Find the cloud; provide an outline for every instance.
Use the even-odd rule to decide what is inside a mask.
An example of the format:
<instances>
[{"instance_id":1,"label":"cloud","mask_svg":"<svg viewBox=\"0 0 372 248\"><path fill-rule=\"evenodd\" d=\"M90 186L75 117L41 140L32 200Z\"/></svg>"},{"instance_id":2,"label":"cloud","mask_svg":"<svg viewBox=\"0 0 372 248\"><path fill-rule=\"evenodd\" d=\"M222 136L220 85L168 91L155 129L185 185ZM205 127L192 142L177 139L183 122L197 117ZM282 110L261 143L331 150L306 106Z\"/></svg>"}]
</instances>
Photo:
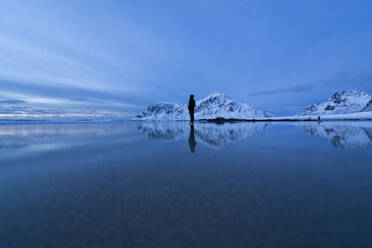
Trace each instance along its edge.
<instances>
[{"instance_id":1,"label":"cloud","mask_svg":"<svg viewBox=\"0 0 372 248\"><path fill-rule=\"evenodd\" d=\"M316 84L301 84L303 85L299 85L288 87L278 88L270 90L260 91L250 94L248 95L251 97L259 96L264 95L270 95L282 93L298 93L311 91L312 89L316 87Z\"/></svg>"},{"instance_id":2,"label":"cloud","mask_svg":"<svg viewBox=\"0 0 372 248\"><path fill-rule=\"evenodd\" d=\"M23 101L22 98L39 99L39 102L48 103L56 103L60 104L64 102L77 102L81 104L106 105L109 109L111 105L120 105L127 108L137 108L142 107L137 104L138 102L134 94L131 94L119 92L114 93L101 90L89 89L76 86L50 85L41 85L29 82L22 82L6 80L0 80L1 88L3 92L13 92L7 95L12 95L19 96L15 102L19 101ZM18 93L22 91L22 95Z\"/></svg>"},{"instance_id":3,"label":"cloud","mask_svg":"<svg viewBox=\"0 0 372 248\"><path fill-rule=\"evenodd\" d=\"M42 85L31 82L24 82L5 80L0 80L1 91L0 96L0 118L35 117L87 117L118 117L122 118L129 117L144 107L140 102L144 99L137 95L120 92L116 92L84 88L77 86L49 85Z\"/></svg>"},{"instance_id":4,"label":"cloud","mask_svg":"<svg viewBox=\"0 0 372 248\"><path fill-rule=\"evenodd\" d=\"M15 119L34 118L54 118L104 118L124 118L130 116L129 114L123 111L122 112L113 110L104 110L93 107L85 108L81 106L67 107L59 104L57 105L49 105L26 101L18 100L11 100L10 103L17 102L19 103L15 104L8 104L0 105L0 119L7 118ZM3 102L9 102L8 100Z\"/></svg>"},{"instance_id":5,"label":"cloud","mask_svg":"<svg viewBox=\"0 0 372 248\"><path fill-rule=\"evenodd\" d=\"M22 100L0 100L0 104L7 104L14 105L24 103L26 102Z\"/></svg>"}]
</instances>

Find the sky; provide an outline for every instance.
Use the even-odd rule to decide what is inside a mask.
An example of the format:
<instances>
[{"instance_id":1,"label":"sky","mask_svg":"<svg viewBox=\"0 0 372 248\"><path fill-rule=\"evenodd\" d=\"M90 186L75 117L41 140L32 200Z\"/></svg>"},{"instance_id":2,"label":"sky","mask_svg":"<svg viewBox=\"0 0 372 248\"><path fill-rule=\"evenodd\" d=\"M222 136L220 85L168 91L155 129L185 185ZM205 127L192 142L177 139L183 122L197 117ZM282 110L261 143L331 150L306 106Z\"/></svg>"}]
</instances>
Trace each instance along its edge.
<instances>
[{"instance_id":1,"label":"sky","mask_svg":"<svg viewBox=\"0 0 372 248\"><path fill-rule=\"evenodd\" d=\"M221 92L236 100L277 115L293 114L303 107L313 103L324 101L337 91L353 88L372 93L372 0L354 0L270 1L262 0L238 1L194 0L184 1L164 0L160 1L82 0L49 1L37 0L0 0L0 116L10 116L14 113L37 116L58 114L69 115L116 116L129 119L148 105L163 101L180 103L188 101L188 96L192 93L199 99L215 92Z\"/></svg>"}]
</instances>

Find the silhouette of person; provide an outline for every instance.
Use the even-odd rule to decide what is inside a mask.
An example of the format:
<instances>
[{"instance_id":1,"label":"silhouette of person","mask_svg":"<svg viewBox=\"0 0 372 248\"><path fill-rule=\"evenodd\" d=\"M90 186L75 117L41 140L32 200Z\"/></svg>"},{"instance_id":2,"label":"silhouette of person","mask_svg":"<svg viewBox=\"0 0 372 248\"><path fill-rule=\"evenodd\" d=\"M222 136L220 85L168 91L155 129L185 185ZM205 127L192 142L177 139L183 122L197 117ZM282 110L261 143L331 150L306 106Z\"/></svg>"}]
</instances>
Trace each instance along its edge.
<instances>
[{"instance_id":1,"label":"silhouette of person","mask_svg":"<svg viewBox=\"0 0 372 248\"><path fill-rule=\"evenodd\" d=\"M193 123L194 123L194 112L195 104L194 95L190 95L190 97L188 107L189 112L190 116L190 122Z\"/></svg>"},{"instance_id":2,"label":"silhouette of person","mask_svg":"<svg viewBox=\"0 0 372 248\"><path fill-rule=\"evenodd\" d=\"M196 144L194 132L194 125L190 125L191 130L190 128L189 143L190 149L193 154L195 151Z\"/></svg>"}]
</instances>

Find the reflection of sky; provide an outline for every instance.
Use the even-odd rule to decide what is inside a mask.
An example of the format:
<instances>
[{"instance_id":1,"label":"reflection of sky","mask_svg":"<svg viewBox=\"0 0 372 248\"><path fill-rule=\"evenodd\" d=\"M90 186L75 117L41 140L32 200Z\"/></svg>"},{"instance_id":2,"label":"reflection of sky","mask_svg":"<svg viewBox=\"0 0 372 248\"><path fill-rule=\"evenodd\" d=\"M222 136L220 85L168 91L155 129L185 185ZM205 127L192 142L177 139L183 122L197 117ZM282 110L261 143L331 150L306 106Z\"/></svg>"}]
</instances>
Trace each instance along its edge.
<instances>
[{"instance_id":1,"label":"reflection of sky","mask_svg":"<svg viewBox=\"0 0 372 248\"><path fill-rule=\"evenodd\" d=\"M132 140L131 135L127 135L129 132L128 126L123 125L119 123L110 123L102 124L98 123L84 124L78 124L26 124L4 125L0 125L0 159L21 157L28 155L36 155L39 153L49 152L55 150L64 149L68 149L79 146L91 145L97 143L98 145L102 139L106 144L127 142Z\"/></svg>"},{"instance_id":2,"label":"reflection of sky","mask_svg":"<svg viewBox=\"0 0 372 248\"><path fill-rule=\"evenodd\" d=\"M369 247L372 241L370 229L372 217L371 178L371 146L358 150L334 149L326 139L310 135L293 126L273 124L264 130L249 128L255 126L241 124L219 125L209 124L202 128L196 124L195 128L211 139L238 134L237 139L222 149L211 149L197 140L195 148L189 136L190 128L187 123L165 126L170 131L180 128L185 133L176 141L150 140L137 126L138 122L121 123L57 124L0 125L3 135L0 144L9 138L13 143L27 144L31 152L17 156L10 155L24 148L0 149L0 241L1 247L43 247L47 246L58 247L151 247L164 245L170 247L198 247L203 243L207 247L249 247L303 247L305 243L317 247L346 247L348 243L358 247ZM156 125L151 130L164 128Z\"/></svg>"},{"instance_id":3,"label":"reflection of sky","mask_svg":"<svg viewBox=\"0 0 372 248\"><path fill-rule=\"evenodd\" d=\"M189 1L184 3L171 1L150 1L145 3L121 1L51 1L3 0L0 9L0 52L1 56L0 81L0 119L10 113L39 115L72 113L95 117L117 113L124 117L134 114L147 105L161 101L184 102L191 91L199 98L216 91L225 93L235 99L276 114L290 114L297 111L299 107L325 99L335 91L347 88L356 88L371 92L371 28L370 1L354 2L341 0L300 2L296 1L259 1L219 3L212 1Z\"/></svg>"}]
</instances>

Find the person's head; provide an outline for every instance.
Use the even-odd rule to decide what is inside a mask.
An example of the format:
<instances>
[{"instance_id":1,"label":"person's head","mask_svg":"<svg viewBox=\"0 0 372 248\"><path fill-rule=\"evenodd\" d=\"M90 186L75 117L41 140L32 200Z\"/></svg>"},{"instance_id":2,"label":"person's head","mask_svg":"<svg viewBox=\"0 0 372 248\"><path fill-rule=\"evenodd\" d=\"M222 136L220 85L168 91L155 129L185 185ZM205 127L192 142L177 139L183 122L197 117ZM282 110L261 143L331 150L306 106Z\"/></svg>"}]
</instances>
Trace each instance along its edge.
<instances>
[{"instance_id":1,"label":"person's head","mask_svg":"<svg viewBox=\"0 0 372 248\"><path fill-rule=\"evenodd\" d=\"M190 96L190 99L194 99L194 95L192 93Z\"/></svg>"}]
</instances>

